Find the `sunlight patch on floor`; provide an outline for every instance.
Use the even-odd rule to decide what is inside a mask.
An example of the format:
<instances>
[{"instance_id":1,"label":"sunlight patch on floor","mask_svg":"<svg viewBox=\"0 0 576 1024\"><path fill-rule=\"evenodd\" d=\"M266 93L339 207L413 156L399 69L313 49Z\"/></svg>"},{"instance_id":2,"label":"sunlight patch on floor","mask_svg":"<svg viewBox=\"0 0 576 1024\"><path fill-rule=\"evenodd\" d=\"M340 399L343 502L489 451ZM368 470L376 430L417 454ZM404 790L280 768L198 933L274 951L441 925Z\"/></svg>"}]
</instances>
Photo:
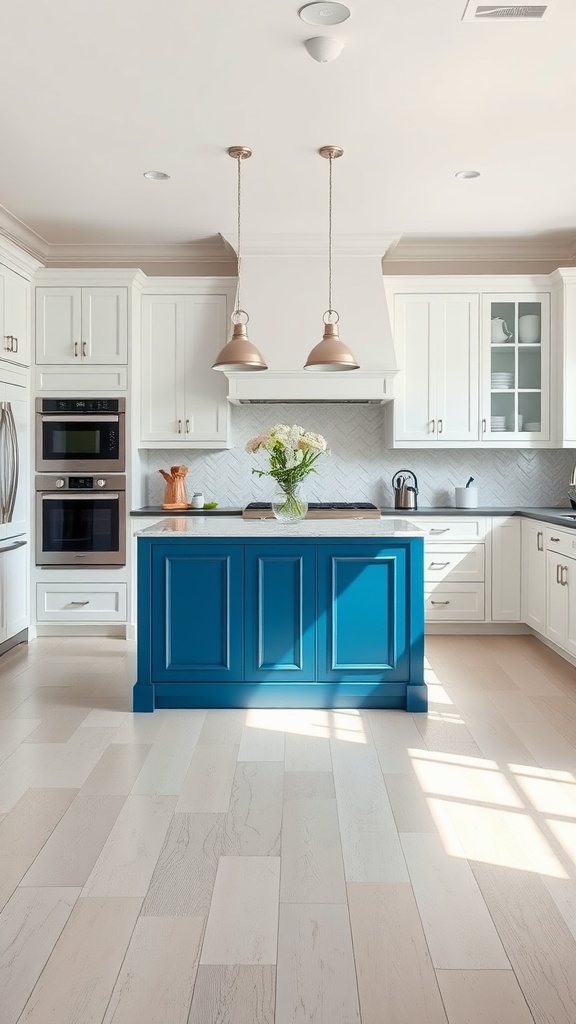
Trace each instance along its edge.
<instances>
[{"instance_id":1,"label":"sunlight patch on floor","mask_svg":"<svg viewBox=\"0 0 576 1024\"><path fill-rule=\"evenodd\" d=\"M450 755L427 752L425 756L413 757L413 764L420 786L425 794L443 797L460 798L505 807L522 808L523 804L513 787L503 776L495 762L476 758L463 758L459 755Z\"/></svg>"},{"instance_id":2,"label":"sunlight patch on floor","mask_svg":"<svg viewBox=\"0 0 576 1024\"><path fill-rule=\"evenodd\" d=\"M562 821L546 818L547 824L550 830L567 855L574 866L576 867L576 822L567 821ZM574 878L575 872L571 872Z\"/></svg>"},{"instance_id":3,"label":"sunlight patch on floor","mask_svg":"<svg viewBox=\"0 0 576 1024\"><path fill-rule=\"evenodd\" d=\"M364 726L360 711L355 709L332 711L328 710L288 709L247 709L244 723L247 727L328 739L335 739L362 744L367 742Z\"/></svg>"}]
</instances>

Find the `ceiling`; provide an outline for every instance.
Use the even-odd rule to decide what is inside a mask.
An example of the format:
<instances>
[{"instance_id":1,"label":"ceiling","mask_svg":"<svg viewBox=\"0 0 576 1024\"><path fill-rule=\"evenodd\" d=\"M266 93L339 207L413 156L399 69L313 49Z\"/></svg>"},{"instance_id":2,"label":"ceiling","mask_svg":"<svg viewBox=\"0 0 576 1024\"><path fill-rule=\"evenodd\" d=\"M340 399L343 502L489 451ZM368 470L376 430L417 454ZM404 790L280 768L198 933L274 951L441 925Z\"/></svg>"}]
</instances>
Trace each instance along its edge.
<instances>
[{"instance_id":1,"label":"ceiling","mask_svg":"<svg viewBox=\"0 0 576 1024\"><path fill-rule=\"evenodd\" d=\"M0 9L0 38L11 40L0 60L0 205L49 244L185 244L223 233L235 238L236 170L225 149L232 144L250 145L255 155L243 167L243 215L247 236L321 235L326 229L328 164L316 154L320 144L340 144L345 156L334 165L334 235L440 239L452 237L576 238L576 60L576 2L553 0L547 21L462 22L465 0L351 0L352 16L344 25L323 31L342 37L346 47L338 60L322 65L309 58L302 41L321 32L298 19L299 0L87 0L26 0L3 0ZM141 176L150 168L171 173L169 182L153 182ZM454 173L471 168L482 171L479 179L458 180Z\"/></svg>"}]
</instances>

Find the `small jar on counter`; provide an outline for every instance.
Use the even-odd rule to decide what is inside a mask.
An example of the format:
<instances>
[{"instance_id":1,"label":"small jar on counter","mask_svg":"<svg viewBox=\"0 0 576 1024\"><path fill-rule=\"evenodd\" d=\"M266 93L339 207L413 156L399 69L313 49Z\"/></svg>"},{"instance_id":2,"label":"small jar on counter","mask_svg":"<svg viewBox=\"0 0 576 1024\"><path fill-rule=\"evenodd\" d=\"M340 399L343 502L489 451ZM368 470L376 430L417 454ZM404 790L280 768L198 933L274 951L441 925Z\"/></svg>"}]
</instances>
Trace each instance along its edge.
<instances>
[{"instance_id":1,"label":"small jar on counter","mask_svg":"<svg viewBox=\"0 0 576 1024\"><path fill-rule=\"evenodd\" d=\"M203 492L194 492L191 503L192 508L197 509L203 509L205 501Z\"/></svg>"}]
</instances>

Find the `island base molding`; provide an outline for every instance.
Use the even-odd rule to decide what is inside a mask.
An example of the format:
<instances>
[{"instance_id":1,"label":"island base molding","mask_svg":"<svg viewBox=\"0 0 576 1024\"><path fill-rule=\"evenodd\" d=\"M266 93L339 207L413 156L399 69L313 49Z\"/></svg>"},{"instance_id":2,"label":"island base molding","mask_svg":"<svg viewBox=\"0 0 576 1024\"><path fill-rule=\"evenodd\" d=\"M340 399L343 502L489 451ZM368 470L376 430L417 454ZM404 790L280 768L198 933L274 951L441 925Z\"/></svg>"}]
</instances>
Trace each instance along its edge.
<instances>
[{"instance_id":1,"label":"island base molding","mask_svg":"<svg viewBox=\"0 0 576 1024\"><path fill-rule=\"evenodd\" d=\"M314 709L349 709L353 708L405 710L412 713L426 712L428 708L427 688L425 684L389 685L386 695L375 696L365 692L365 687L341 689L335 692L334 685L329 683L299 684L296 692L293 686L272 685L268 687L255 687L239 683L216 687L212 685L192 684L135 684L133 691L133 711L138 712L151 712L156 709L197 708Z\"/></svg>"}]
</instances>

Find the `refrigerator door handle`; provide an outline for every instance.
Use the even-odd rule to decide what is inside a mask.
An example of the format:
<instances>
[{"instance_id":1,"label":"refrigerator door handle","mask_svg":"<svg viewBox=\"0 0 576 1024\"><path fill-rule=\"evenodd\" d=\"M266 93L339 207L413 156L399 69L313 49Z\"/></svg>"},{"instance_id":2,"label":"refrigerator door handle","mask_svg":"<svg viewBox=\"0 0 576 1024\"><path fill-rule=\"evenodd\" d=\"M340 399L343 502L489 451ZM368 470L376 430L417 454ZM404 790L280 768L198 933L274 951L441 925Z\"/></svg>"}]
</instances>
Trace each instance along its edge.
<instances>
[{"instance_id":1,"label":"refrigerator door handle","mask_svg":"<svg viewBox=\"0 0 576 1024\"><path fill-rule=\"evenodd\" d=\"M16 426L11 404L8 402L6 405L6 427L9 440L10 462L10 466L8 471L7 490L5 498L5 522L11 523L14 511L19 481L19 453Z\"/></svg>"},{"instance_id":2,"label":"refrigerator door handle","mask_svg":"<svg viewBox=\"0 0 576 1024\"><path fill-rule=\"evenodd\" d=\"M6 546L0 546L0 556L4 553L12 551L24 546L26 546L27 542L26 540L18 540L13 542Z\"/></svg>"},{"instance_id":3,"label":"refrigerator door handle","mask_svg":"<svg viewBox=\"0 0 576 1024\"><path fill-rule=\"evenodd\" d=\"M0 475L0 524L4 524L6 520L7 473L8 451L8 441L6 429L6 402L0 402L0 460L1 464Z\"/></svg>"}]
</instances>

